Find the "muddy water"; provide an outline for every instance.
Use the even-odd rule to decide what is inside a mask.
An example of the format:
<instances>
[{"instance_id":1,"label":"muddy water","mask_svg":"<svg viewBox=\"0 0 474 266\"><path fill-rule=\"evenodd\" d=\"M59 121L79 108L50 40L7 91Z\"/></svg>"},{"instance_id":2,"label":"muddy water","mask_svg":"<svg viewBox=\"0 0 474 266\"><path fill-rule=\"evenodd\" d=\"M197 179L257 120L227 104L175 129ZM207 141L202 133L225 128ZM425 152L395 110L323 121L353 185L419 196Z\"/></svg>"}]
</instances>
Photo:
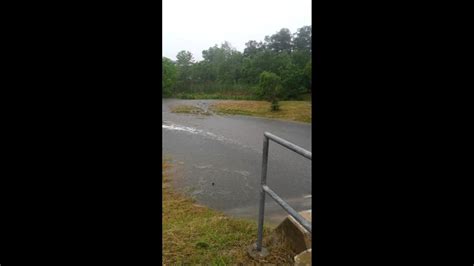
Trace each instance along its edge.
<instances>
[{"instance_id":1,"label":"muddy water","mask_svg":"<svg viewBox=\"0 0 474 266\"><path fill-rule=\"evenodd\" d=\"M286 139L311 151L311 126L308 124L242 116L223 116L214 114L209 116L170 113L170 107L175 104L191 104L206 109L215 100L163 100L162 120L163 146L162 156L171 158L175 168L175 183L176 187L196 199L200 203L222 211L232 216L256 219L258 212L258 201L262 156L263 132L267 131ZM298 211L311 208L311 161L282 147L271 141L269 151L269 161L267 182L269 186ZM279 222L286 216L286 212L271 199L267 195L266 206L266 221L274 224Z\"/></svg>"}]
</instances>

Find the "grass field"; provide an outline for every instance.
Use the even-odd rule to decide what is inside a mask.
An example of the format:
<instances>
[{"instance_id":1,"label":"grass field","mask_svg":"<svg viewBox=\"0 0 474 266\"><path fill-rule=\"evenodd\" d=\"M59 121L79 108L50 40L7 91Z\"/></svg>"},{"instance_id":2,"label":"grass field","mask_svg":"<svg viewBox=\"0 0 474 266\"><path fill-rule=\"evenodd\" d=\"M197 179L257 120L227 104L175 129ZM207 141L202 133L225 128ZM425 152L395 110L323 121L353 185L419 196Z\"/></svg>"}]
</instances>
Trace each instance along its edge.
<instances>
[{"instance_id":1,"label":"grass field","mask_svg":"<svg viewBox=\"0 0 474 266\"><path fill-rule=\"evenodd\" d=\"M271 105L269 102L261 101L221 101L211 105L210 109L215 112L220 114L243 115L271 118L309 123L311 123L311 102L305 101L280 101L280 111L271 112Z\"/></svg>"},{"instance_id":2,"label":"grass field","mask_svg":"<svg viewBox=\"0 0 474 266\"><path fill-rule=\"evenodd\" d=\"M163 161L162 190L162 231L163 235L162 242L162 261L164 265L187 264L211 264L215 265L238 264L251 265L257 263L247 255L246 251L248 246L256 241L257 226L256 221L242 220L228 217L219 212L197 204L191 199L174 191L170 182L173 176L169 170L172 166L167 160ZM294 255L282 244L273 244L268 236L264 241L264 246L268 247L270 255L258 263L284 264L293 264L292 258ZM270 228L266 227L264 233L265 237L269 235Z\"/></svg>"}]
</instances>

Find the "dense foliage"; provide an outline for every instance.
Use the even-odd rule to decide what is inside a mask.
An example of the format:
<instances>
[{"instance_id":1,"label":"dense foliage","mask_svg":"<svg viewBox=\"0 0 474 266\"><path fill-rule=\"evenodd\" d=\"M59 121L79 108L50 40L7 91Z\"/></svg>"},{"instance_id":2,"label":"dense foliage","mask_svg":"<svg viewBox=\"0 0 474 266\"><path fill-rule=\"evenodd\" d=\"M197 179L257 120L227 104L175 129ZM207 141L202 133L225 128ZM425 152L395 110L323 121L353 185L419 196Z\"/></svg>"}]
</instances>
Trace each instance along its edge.
<instances>
[{"instance_id":1,"label":"dense foliage","mask_svg":"<svg viewBox=\"0 0 474 266\"><path fill-rule=\"evenodd\" d=\"M162 95L166 97L172 95L172 91L173 87L176 82L176 67L173 62L169 59L167 58L163 58L162 61Z\"/></svg>"},{"instance_id":2,"label":"dense foliage","mask_svg":"<svg viewBox=\"0 0 474 266\"><path fill-rule=\"evenodd\" d=\"M265 84L265 79L278 80L278 93L272 98L285 99L297 99L301 94L311 92L311 26L306 26L299 29L293 34L287 29L283 29L270 36L266 36L263 42L252 40L246 43L246 47L242 53L233 48L230 43L224 42L220 47L216 45L202 52L203 61L195 62L191 53L187 51L180 51L175 62L167 58L162 58L163 72L162 96L175 96L186 93L198 93L228 95L251 95L256 98L264 99L269 97L265 93L266 88L262 87L262 76Z\"/></svg>"}]
</instances>

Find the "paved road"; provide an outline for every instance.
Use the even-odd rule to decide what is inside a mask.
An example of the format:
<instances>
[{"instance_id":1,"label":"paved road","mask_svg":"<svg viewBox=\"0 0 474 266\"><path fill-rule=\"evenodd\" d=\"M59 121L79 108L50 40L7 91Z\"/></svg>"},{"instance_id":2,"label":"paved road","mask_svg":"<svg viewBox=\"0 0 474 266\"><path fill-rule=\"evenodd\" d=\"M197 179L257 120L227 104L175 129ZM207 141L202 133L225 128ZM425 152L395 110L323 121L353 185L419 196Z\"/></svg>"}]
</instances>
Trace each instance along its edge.
<instances>
[{"instance_id":1,"label":"paved road","mask_svg":"<svg viewBox=\"0 0 474 266\"><path fill-rule=\"evenodd\" d=\"M232 216L256 219L258 211L259 184L261 171L263 136L265 130L311 151L311 128L309 124L243 116L222 116L214 114L210 116L170 113L170 106L177 104L191 104L206 109L213 100L186 100L164 99L162 112L163 154L164 158L170 158L175 166L175 185L184 192L196 198L200 203L222 211ZM311 161L270 141L268 173L267 182L269 186L298 211L311 209ZM266 206L266 221L270 223L277 223L286 216L286 212L271 199L267 195Z\"/></svg>"}]
</instances>

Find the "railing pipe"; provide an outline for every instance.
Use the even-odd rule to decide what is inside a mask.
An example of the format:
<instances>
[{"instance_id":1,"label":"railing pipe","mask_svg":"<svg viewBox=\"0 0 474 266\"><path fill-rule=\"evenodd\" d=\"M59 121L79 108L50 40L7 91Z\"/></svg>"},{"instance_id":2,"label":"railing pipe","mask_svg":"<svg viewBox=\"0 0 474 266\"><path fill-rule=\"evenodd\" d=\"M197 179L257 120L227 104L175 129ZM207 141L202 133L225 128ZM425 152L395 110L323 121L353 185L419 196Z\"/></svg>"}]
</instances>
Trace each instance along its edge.
<instances>
[{"instance_id":1,"label":"railing pipe","mask_svg":"<svg viewBox=\"0 0 474 266\"><path fill-rule=\"evenodd\" d=\"M312 158L312 153L290 142L283 139L268 132L265 132L264 135L272 140L289 149L294 151L299 154L311 160Z\"/></svg>"},{"instance_id":2,"label":"railing pipe","mask_svg":"<svg viewBox=\"0 0 474 266\"><path fill-rule=\"evenodd\" d=\"M269 194L280 206L284 209L296 220L309 232L311 233L311 224L305 219L296 211L283 200L272 190L267 186L263 184L263 190Z\"/></svg>"},{"instance_id":3,"label":"railing pipe","mask_svg":"<svg viewBox=\"0 0 474 266\"><path fill-rule=\"evenodd\" d=\"M270 139L283 146L311 160L312 158L312 153L292 143L272 134L268 132L264 132L264 136L262 162L261 182L260 189L259 215L258 220L258 236L256 246L256 250L260 253L262 250L263 232L264 216L265 202L265 198L266 192L284 209L311 234L312 228L310 223L305 219L282 199L272 190L266 185L268 159L269 141Z\"/></svg>"},{"instance_id":4,"label":"railing pipe","mask_svg":"<svg viewBox=\"0 0 474 266\"><path fill-rule=\"evenodd\" d=\"M263 188L264 185L266 185L267 170L268 160L269 141L267 137L268 136L264 136L263 148L262 163L261 181L260 192L260 200L259 213L258 228L257 251L261 251L262 246L263 232L264 217L265 197L265 192Z\"/></svg>"}]
</instances>

